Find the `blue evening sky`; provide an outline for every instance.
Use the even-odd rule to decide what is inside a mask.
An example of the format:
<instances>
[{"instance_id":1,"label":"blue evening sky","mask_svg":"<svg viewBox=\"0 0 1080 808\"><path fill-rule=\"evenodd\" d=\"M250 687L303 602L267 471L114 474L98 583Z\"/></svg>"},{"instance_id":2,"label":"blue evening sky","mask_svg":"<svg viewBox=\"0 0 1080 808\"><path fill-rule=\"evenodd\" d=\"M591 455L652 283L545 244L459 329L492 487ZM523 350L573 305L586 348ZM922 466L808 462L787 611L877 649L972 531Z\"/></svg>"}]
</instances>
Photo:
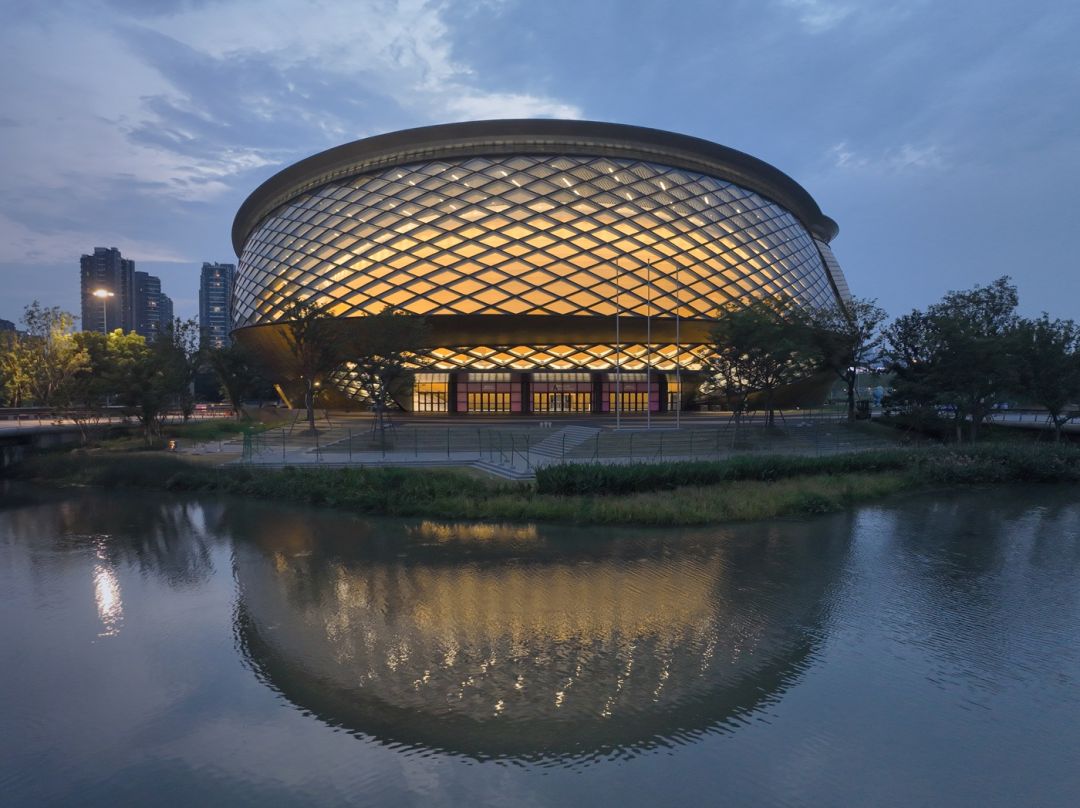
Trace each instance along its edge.
<instances>
[{"instance_id":1,"label":"blue evening sky","mask_svg":"<svg viewBox=\"0 0 1080 808\"><path fill-rule=\"evenodd\" d=\"M411 126L496 117L571 117L645 125L707 138L763 158L798 180L841 226L834 248L856 296L876 297L893 315L934 302L945 292L1010 274L1020 287L1022 310L1080 319L1080 202L1080 4L1073 0L668 0L350 0L0 0L0 317L15 320L32 298L78 312L78 256L96 246L116 246L140 268L160 275L180 317L197 313L198 268L203 260L235 261L228 234L237 206L261 181L291 162L344 141Z\"/></svg>"}]
</instances>

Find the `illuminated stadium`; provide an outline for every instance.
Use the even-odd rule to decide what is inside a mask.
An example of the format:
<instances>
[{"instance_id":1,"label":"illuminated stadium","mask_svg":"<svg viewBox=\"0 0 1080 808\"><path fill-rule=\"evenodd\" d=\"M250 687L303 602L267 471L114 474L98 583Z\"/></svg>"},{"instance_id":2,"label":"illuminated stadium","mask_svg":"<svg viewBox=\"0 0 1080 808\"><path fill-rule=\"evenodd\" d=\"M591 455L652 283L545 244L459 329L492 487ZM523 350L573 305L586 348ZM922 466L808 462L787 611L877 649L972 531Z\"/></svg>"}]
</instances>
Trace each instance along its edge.
<instances>
[{"instance_id":1,"label":"illuminated stadium","mask_svg":"<svg viewBox=\"0 0 1080 808\"><path fill-rule=\"evenodd\" d=\"M429 360L394 397L406 409L421 412L658 412L690 406L702 381L710 328L727 305L755 297L783 295L808 309L851 297L829 244L838 229L802 187L777 169L749 155L697 138L626 125L560 120L502 120L440 125L376 136L337 147L298 162L266 181L244 202L233 224L233 243L240 260L235 292L234 337L260 354L286 390L294 383L285 336L290 308L299 300L326 308L348 334L349 324L388 306L429 319ZM355 395L347 365L325 380L347 396Z\"/></svg>"}]
</instances>

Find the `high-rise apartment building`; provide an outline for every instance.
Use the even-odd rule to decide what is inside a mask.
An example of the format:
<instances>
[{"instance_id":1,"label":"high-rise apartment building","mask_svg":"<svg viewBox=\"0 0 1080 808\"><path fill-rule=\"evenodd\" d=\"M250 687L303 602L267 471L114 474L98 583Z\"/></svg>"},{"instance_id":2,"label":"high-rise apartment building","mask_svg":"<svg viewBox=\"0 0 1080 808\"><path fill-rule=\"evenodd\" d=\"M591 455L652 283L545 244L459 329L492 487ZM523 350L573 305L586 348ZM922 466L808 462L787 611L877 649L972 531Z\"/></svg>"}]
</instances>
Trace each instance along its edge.
<instances>
[{"instance_id":1,"label":"high-rise apartment building","mask_svg":"<svg viewBox=\"0 0 1080 808\"><path fill-rule=\"evenodd\" d=\"M173 300L162 292L159 298L159 310L160 316L161 332L167 332L172 330L174 322Z\"/></svg>"},{"instance_id":2,"label":"high-rise apartment building","mask_svg":"<svg viewBox=\"0 0 1080 808\"><path fill-rule=\"evenodd\" d=\"M96 247L92 255L82 255L80 261L82 330L103 332L120 328L126 332L135 329L135 303L134 260L123 259L118 248Z\"/></svg>"},{"instance_id":3,"label":"high-rise apartment building","mask_svg":"<svg viewBox=\"0 0 1080 808\"><path fill-rule=\"evenodd\" d=\"M161 315L161 301L162 295L160 278L145 272L136 271L134 275L135 281L135 331L149 341L155 340L162 331L163 326L168 320L163 321Z\"/></svg>"},{"instance_id":4,"label":"high-rise apartment building","mask_svg":"<svg viewBox=\"0 0 1080 808\"><path fill-rule=\"evenodd\" d=\"M228 346L231 342L230 332L232 328L233 300L234 281L236 268L234 264L214 263L203 262L200 282L199 305L200 343L202 347L221 348Z\"/></svg>"}]
</instances>

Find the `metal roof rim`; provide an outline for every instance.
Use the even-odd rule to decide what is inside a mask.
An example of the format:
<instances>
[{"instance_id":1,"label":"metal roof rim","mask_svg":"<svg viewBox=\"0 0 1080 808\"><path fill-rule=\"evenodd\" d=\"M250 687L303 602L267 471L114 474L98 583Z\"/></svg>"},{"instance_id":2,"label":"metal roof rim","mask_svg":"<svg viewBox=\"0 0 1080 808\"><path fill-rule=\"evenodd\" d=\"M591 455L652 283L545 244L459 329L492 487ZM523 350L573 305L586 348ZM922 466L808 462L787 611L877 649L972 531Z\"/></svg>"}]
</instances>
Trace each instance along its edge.
<instances>
[{"instance_id":1,"label":"metal roof rim","mask_svg":"<svg viewBox=\"0 0 1080 808\"><path fill-rule=\"evenodd\" d=\"M402 165L444 157L480 156L510 153L552 153L609 156L621 155L694 171L732 181L764 196L793 212L813 235L830 242L839 232L835 221L824 215L810 194L792 178L757 157L702 139L666 131L613 123L543 119L511 119L444 124L383 134L339 145L294 163L266 180L242 203L232 226L233 247L239 257L250 234L268 214L293 198L342 177L358 176L386 166Z\"/></svg>"}]
</instances>

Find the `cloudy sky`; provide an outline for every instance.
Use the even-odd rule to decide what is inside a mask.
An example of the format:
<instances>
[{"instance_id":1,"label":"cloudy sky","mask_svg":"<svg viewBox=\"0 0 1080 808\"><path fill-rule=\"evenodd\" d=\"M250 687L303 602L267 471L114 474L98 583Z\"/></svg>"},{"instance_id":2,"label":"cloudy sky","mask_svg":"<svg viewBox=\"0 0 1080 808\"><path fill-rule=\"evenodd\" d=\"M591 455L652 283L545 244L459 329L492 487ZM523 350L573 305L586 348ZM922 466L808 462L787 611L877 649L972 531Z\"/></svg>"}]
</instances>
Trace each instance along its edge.
<instances>
[{"instance_id":1,"label":"cloudy sky","mask_svg":"<svg viewBox=\"0 0 1080 808\"><path fill-rule=\"evenodd\" d=\"M1080 2L1062 0L517 0L0 0L0 277L0 317L14 320L32 298L78 311L78 256L96 246L116 246L140 268L160 275L181 317L197 311L197 270L203 260L235 260L228 237L234 212L248 193L282 166L339 143L400 128L469 119L534 116L582 118L659 127L706 138L762 157L802 183L841 227L833 246L856 295L878 298L893 315L931 303L946 292L1010 274L1019 285L1023 311L1080 319L1080 205L1075 187L1080 179Z\"/></svg>"}]
</instances>

